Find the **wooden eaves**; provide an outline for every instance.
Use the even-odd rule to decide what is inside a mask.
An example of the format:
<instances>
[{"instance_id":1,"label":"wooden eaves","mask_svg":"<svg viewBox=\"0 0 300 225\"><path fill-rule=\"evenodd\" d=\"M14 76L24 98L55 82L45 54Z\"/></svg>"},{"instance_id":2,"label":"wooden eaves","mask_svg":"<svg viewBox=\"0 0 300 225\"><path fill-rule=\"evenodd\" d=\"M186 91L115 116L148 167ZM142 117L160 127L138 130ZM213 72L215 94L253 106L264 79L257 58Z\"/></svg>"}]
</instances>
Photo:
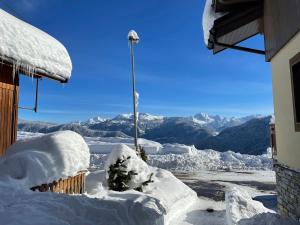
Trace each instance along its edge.
<instances>
[{"instance_id":1,"label":"wooden eaves","mask_svg":"<svg viewBox=\"0 0 300 225\"><path fill-rule=\"evenodd\" d=\"M213 5L215 12L224 12L225 9L228 10L223 16L214 21L214 25L210 32L210 36L208 42L208 48L213 50L213 53L216 54L227 48L246 51L261 54L265 54L265 51L238 46L236 45L239 43L258 34L263 32L263 24L262 20L263 16L263 5L262 1L256 0L243 0L245 1L237 0L227 0L226 3L231 2L231 4L227 4L225 8L222 4L226 0L215 0ZM243 2L247 2L244 4L239 4Z\"/></svg>"}]
</instances>

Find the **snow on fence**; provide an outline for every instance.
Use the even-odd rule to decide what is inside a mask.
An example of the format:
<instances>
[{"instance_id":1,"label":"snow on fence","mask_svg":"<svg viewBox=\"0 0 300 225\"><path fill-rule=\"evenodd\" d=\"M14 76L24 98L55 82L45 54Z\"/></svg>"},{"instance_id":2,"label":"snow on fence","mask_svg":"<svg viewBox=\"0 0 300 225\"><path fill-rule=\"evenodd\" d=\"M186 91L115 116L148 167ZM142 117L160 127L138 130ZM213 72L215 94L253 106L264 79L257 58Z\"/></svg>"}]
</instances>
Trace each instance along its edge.
<instances>
[{"instance_id":1,"label":"snow on fence","mask_svg":"<svg viewBox=\"0 0 300 225\"><path fill-rule=\"evenodd\" d=\"M57 193L72 194L83 194L85 191L85 176L87 171L79 171L77 175L63 179L59 179L59 180L48 184L44 184L30 188L33 191L45 192L49 191Z\"/></svg>"}]
</instances>

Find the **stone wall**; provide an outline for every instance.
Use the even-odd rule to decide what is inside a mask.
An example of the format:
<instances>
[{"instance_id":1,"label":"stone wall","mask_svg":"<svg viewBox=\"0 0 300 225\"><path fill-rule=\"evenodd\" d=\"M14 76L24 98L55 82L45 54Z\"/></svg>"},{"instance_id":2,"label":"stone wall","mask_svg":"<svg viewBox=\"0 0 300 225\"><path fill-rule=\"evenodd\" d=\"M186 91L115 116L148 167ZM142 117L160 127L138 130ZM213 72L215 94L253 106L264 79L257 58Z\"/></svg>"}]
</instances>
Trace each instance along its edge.
<instances>
[{"instance_id":1,"label":"stone wall","mask_svg":"<svg viewBox=\"0 0 300 225\"><path fill-rule=\"evenodd\" d=\"M287 216L297 220L300 220L300 171L296 171L288 168L279 164L275 164L274 166L276 173L277 191L278 197L277 197L279 213L284 216Z\"/></svg>"}]
</instances>

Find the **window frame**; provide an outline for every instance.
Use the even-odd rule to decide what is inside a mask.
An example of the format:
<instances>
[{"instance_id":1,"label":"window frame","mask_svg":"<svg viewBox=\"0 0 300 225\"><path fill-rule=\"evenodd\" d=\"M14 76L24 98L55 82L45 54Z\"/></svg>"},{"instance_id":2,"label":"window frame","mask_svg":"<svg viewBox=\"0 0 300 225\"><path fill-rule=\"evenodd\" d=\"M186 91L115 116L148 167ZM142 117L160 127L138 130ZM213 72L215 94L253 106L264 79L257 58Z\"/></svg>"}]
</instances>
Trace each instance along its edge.
<instances>
[{"instance_id":1,"label":"window frame","mask_svg":"<svg viewBox=\"0 0 300 225\"><path fill-rule=\"evenodd\" d=\"M297 54L293 56L290 60L290 70L291 82L291 86L292 96L293 106L294 122L295 132L300 132L300 120L298 123L297 120L297 115L295 97L294 89L295 85L294 87L293 66L294 66L299 63L300 65L300 52L297 53ZM300 107L299 105L299 109L300 111ZM298 100L299 102L300 100L300 99Z\"/></svg>"}]
</instances>

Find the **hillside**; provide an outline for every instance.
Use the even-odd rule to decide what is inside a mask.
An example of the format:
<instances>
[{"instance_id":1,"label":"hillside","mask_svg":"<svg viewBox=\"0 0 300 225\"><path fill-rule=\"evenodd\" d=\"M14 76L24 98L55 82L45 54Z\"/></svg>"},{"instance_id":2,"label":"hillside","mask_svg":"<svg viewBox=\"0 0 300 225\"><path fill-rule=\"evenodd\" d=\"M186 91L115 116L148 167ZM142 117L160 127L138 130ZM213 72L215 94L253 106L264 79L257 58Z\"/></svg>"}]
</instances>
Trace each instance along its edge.
<instances>
[{"instance_id":1,"label":"hillside","mask_svg":"<svg viewBox=\"0 0 300 225\"><path fill-rule=\"evenodd\" d=\"M178 143L188 145L194 145L199 149L213 149L224 152L230 150L243 153L252 154L260 154L264 152L269 145L269 125L270 117L262 117L255 115L240 118L234 117L228 118L217 115L213 116L204 113L200 113L190 117L169 117L155 116L145 113L139 113L139 136L144 138L162 143ZM133 136L133 123L132 114L122 114L110 119L106 119L99 117L91 118L84 122L76 122L64 124L56 124L44 122L34 122L21 120L18 127L20 131L36 132L41 133L49 133L61 130L71 130L87 137L126 137Z\"/></svg>"}]
</instances>

